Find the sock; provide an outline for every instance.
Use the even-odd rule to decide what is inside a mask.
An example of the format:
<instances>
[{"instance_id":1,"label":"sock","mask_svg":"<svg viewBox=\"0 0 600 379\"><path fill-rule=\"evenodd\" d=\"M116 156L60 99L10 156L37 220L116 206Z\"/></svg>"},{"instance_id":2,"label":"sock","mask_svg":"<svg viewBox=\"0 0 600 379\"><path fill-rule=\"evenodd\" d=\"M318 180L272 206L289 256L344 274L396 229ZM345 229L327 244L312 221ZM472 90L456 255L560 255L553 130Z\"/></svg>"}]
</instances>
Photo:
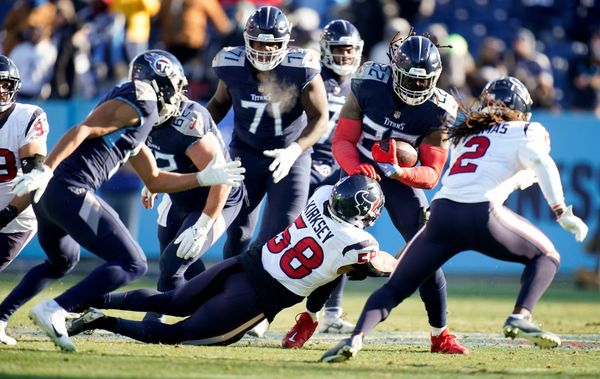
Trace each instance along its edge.
<instances>
[{"instance_id":1,"label":"sock","mask_svg":"<svg viewBox=\"0 0 600 379\"><path fill-rule=\"evenodd\" d=\"M440 336L443 332L443 331L447 329L447 326L444 326L440 328L434 327L432 325L431 330L431 336L436 337Z\"/></svg>"},{"instance_id":2,"label":"sock","mask_svg":"<svg viewBox=\"0 0 600 379\"><path fill-rule=\"evenodd\" d=\"M524 314L514 314L514 313L509 316L509 317L517 319L524 319L526 318Z\"/></svg>"},{"instance_id":3,"label":"sock","mask_svg":"<svg viewBox=\"0 0 600 379\"><path fill-rule=\"evenodd\" d=\"M306 310L306 314L307 312L311 317L314 323L319 321L319 316L318 312L312 312L308 310Z\"/></svg>"},{"instance_id":4,"label":"sock","mask_svg":"<svg viewBox=\"0 0 600 379\"><path fill-rule=\"evenodd\" d=\"M325 317L328 318L340 318L342 313L342 308L338 307L326 307L324 310Z\"/></svg>"}]
</instances>

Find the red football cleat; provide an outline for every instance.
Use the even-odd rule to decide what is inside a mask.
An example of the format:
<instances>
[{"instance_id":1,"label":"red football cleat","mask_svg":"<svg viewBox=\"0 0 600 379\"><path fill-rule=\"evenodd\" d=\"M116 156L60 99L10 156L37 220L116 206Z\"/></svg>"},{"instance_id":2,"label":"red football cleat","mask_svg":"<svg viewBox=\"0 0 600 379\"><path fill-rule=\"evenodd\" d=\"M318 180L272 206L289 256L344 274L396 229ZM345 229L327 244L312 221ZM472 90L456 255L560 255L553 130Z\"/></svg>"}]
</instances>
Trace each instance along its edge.
<instances>
[{"instance_id":1,"label":"red football cleat","mask_svg":"<svg viewBox=\"0 0 600 379\"><path fill-rule=\"evenodd\" d=\"M469 349L460 343L457 339L457 337L449 333L448 329L445 329L438 337L431 336L431 353L456 354L469 354Z\"/></svg>"},{"instance_id":2,"label":"red football cleat","mask_svg":"<svg viewBox=\"0 0 600 379\"><path fill-rule=\"evenodd\" d=\"M283 337L282 344L283 348L301 348L305 343L311 337L315 331L317 327L318 323L313 321L311 316L306 312L301 312L296 317L296 323L290 331Z\"/></svg>"}]
</instances>

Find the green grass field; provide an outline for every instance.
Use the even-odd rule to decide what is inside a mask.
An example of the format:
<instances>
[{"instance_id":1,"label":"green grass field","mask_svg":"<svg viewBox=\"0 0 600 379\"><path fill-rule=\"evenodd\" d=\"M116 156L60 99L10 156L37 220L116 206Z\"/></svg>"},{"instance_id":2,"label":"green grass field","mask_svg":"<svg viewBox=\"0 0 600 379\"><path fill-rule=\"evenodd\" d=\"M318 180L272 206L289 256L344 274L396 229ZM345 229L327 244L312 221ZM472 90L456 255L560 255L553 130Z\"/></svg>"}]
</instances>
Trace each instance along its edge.
<instances>
[{"instance_id":1,"label":"green grass field","mask_svg":"<svg viewBox=\"0 0 600 379\"><path fill-rule=\"evenodd\" d=\"M9 333L20 341L16 346L0 346L0 377L26 378L302 378L383 378L484 377L488 378L513 377L566 377L600 378L600 292L577 290L568 278L556 280L536 309L535 318L543 327L560 335L564 344L555 350L540 350L523 341L506 339L501 335L502 324L511 310L518 287L518 278L466 277L448 277L449 306L448 320L451 328L471 350L470 356L447 356L429 353L428 327L423 306L417 295L400 305L367 339L364 348L354 360L340 364L324 364L317 362L321 355L342 336L316 335L302 350L285 350L280 348L280 340L287 329L293 325L295 314L302 310L304 306L297 306L279 314L265 338L258 339L247 337L230 347L203 347L147 345L107 333L97 332L91 336L74 337L79 350L75 353L62 353L34 328L27 315L31 305L40 300L50 298L74 281L74 277L51 287L16 313L9 323ZM361 282L351 282L347 289L344 304L348 319L355 322L368 294L382 283L379 279ZM4 273L0 280L0 295L3 299L19 278ZM153 286L152 281L141 281L130 287ZM124 315L140 318L137 314L120 312Z\"/></svg>"}]
</instances>

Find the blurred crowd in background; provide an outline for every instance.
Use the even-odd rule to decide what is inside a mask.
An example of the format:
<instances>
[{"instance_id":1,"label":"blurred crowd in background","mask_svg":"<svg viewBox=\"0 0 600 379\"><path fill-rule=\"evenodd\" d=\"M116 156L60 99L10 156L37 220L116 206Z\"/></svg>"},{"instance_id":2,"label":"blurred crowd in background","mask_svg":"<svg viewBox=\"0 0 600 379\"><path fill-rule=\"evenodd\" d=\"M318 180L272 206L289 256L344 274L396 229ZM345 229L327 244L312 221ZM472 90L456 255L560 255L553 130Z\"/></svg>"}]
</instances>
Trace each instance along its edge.
<instances>
[{"instance_id":1,"label":"blurred crowd in background","mask_svg":"<svg viewBox=\"0 0 600 379\"><path fill-rule=\"evenodd\" d=\"M453 46L441 49L444 68L438 86L453 93L466 102L480 91L488 80L501 75L513 75L525 83L534 98L534 106L539 109L593 111L600 118L600 3L591 0L7 0L0 3L1 53L13 59L22 73L21 99L49 99L94 98L125 78L129 60L148 47L165 49L176 55L184 65L189 79L189 96L195 100L206 101L211 97L216 85L216 79L211 68L211 59L222 46L244 45L242 35L246 19L258 5L274 5L284 10L292 24L293 45L318 49L319 29L333 19L342 18L352 22L359 30L365 42L363 59L387 63L388 42L397 32L408 34L412 26L418 34L428 32L439 44Z\"/></svg>"}]
</instances>

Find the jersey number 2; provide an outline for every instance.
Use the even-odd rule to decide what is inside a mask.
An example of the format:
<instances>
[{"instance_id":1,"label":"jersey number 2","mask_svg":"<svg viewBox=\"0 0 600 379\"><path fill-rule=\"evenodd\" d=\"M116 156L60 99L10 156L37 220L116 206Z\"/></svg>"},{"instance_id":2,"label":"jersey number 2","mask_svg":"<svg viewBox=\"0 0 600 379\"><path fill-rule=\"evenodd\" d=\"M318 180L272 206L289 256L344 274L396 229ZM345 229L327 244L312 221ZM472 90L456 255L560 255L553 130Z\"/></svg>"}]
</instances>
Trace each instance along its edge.
<instances>
[{"instance_id":1,"label":"jersey number 2","mask_svg":"<svg viewBox=\"0 0 600 379\"><path fill-rule=\"evenodd\" d=\"M468 148L471 147L475 147L474 151L465 152L458 157L450 170L449 175L459 174L464 173L470 173L475 172L478 166L477 164L469 162L464 162L465 159L477 159L483 157L486 153L490 145L490 141L487 137L481 136L477 136L470 139L466 142L464 146Z\"/></svg>"},{"instance_id":2,"label":"jersey number 2","mask_svg":"<svg viewBox=\"0 0 600 379\"><path fill-rule=\"evenodd\" d=\"M279 235L268 241L267 246L268 250L274 254L279 254L285 250L280 260L280 267L287 276L293 279L301 279L311 274L312 270L320 266L323 261L323 251L320 245L311 237L306 237L301 239L294 245L290 247L291 242L291 238L289 229L294 225L299 230L307 227L300 215L295 221L291 224Z\"/></svg>"}]
</instances>

